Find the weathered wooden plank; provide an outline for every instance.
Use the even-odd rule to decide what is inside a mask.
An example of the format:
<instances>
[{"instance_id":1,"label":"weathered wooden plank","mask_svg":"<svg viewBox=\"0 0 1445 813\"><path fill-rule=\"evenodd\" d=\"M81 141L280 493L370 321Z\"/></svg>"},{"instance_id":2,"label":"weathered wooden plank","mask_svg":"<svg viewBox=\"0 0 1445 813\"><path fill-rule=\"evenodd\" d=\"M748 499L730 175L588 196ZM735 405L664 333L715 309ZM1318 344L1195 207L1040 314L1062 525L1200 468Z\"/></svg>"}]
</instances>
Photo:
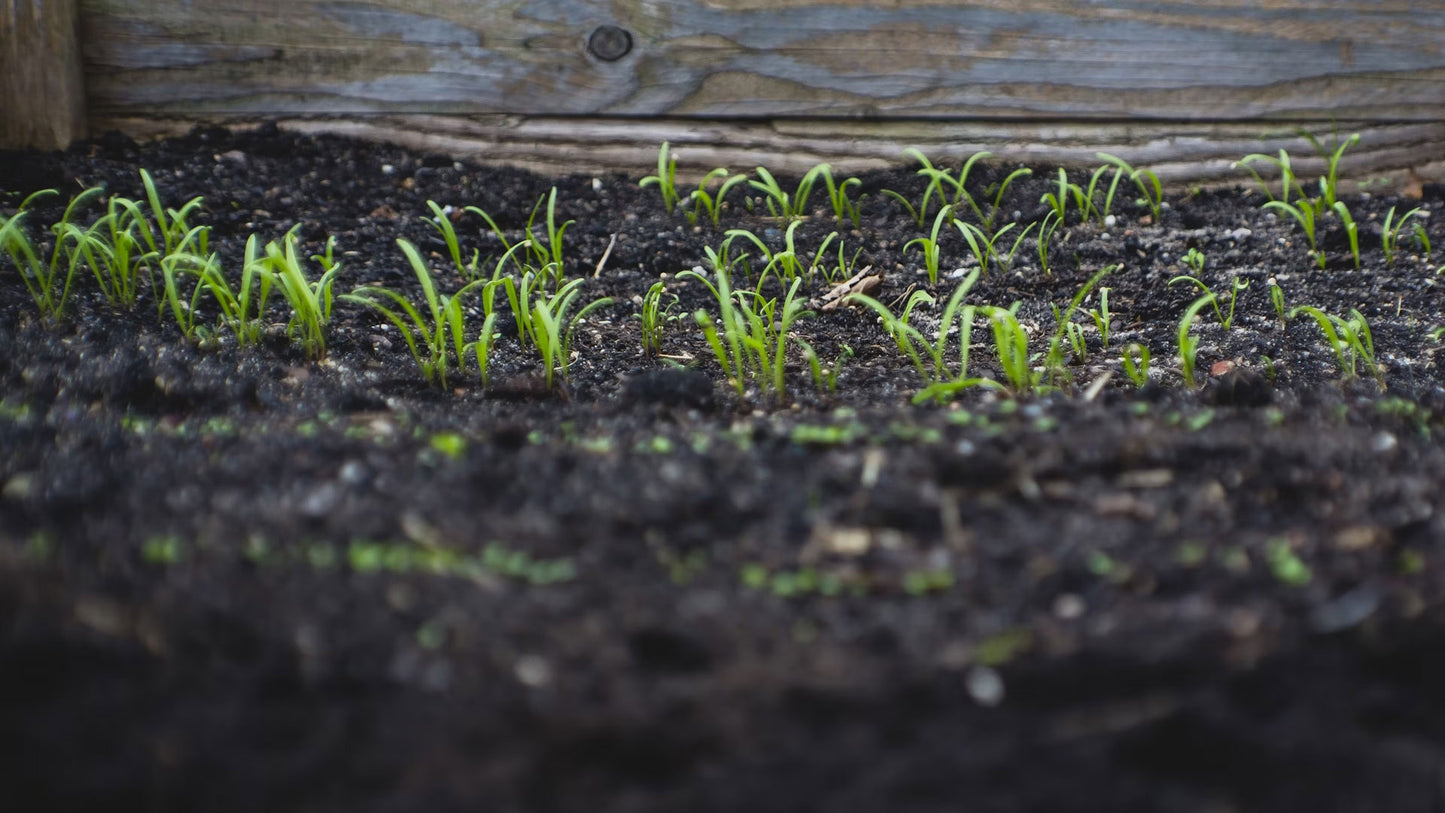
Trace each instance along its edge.
<instances>
[{"instance_id":1,"label":"weathered wooden plank","mask_svg":"<svg viewBox=\"0 0 1445 813\"><path fill-rule=\"evenodd\" d=\"M84 135L85 116L80 53L76 39L76 0L0 0L0 148L27 148L50 149L62 148Z\"/></svg>"},{"instance_id":2,"label":"weathered wooden plank","mask_svg":"<svg viewBox=\"0 0 1445 813\"><path fill-rule=\"evenodd\" d=\"M1210 120L1441 120L1445 104L1445 3L1398 0L1102 0L898 0L885 4L840 0L378 0L364 3L322 0L81 0L91 107L104 114L506 113L532 115L740 117L985 117ZM605 25L611 34L588 42Z\"/></svg>"},{"instance_id":3,"label":"weathered wooden plank","mask_svg":"<svg viewBox=\"0 0 1445 813\"><path fill-rule=\"evenodd\" d=\"M619 171L639 177L655 168L658 145L670 141L682 177L693 180L715 166L747 171L760 164L780 173L799 174L825 160L842 173L904 165L903 149L916 146L936 161L956 165L977 151L990 150L998 160L1036 165L1094 166L1098 150L1115 154L1137 166L1152 168L1170 186L1247 182L1248 176L1230 165L1245 154L1288 149L1300 174L1319 173L1323 167L1295 126L1230 123L1151 122L1147 124L1025 121L964 123L923 121L857 122L834 120L791 120L771 122L703 122L680 119L645 120L435 116L280 119L282 129L313 133L334 133L385 141L484 163L518 165L548 174ZM1348 152L1342 168L1346 191L1353 182L1375 190L1417 187L1422 181L1445 182L1445 123L1343 123L1312 128L1325 144L1350 133L1361 133L1361 143ZM181 134L198 120L147 117L97 119L98 130L117 129L139 138ZM246 126L245 120L220 118L231 126Z\"/></svg>"}]
</instances>

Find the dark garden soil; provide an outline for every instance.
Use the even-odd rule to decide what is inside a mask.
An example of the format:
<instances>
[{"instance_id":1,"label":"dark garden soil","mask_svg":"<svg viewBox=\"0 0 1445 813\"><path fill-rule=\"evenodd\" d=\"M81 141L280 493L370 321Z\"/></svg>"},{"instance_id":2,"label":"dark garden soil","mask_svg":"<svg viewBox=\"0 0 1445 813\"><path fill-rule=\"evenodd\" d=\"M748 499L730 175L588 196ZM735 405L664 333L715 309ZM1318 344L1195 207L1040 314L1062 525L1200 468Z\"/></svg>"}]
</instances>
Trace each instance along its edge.
<instances>
[{"instance_id":1,"label":"dark garden soil","mask_svg":"<svg viewBox=\"0 0 1445 813\"><path fill-rule=\"evenodd\" d=\"M1060 307L1103 266L1115 322L1108 346L1080 312L1089 350L1059 392L1019 396L970 388L950 404L910 403L923 381L870 312L821 311L794 326L828 363L851 347L832 391L817 388L795 344L784 398L733 391L690 316L667 324L660 359L642 354L635 302L664 274L682 315L708 305L702 284L672 279L738 227L780 244L780 227L732 196L720 229L667 215L656 192L625 176L550 179L382 146L260 129L140 145L112 136L61 154L0 156L0 193L98 186L138 199L145 167L170 207L199 194L222 264L236 267L247 235L276 240L296 223L307 255L336 236L341 291L376 282L415 296L418 286L394 240L403 236L431 255L443 290L460 285L425 203L482 207L516 237L538 197L557 186L568 277L584 277L583 299L616 298L579 328L566 386L549 394L538 364L504 327L489 388L466 375L429 387L397 333L357 304L337 303L325 361L310 362L277 326L259 347L188 343L145 291L133 313L108 306L85 277L62 321L42 321L13 267L0 264L0 787L25 810L290 811L1443 811L1445 800L1445 385L1439 354L1445 201L1436 187L1415 198L1349 195L1364 254L1357 271L1340 223L1324 221L1325 270L1307 256L1298 227L1261 209L1262 194L1242 188L1172 195L1158 225L1125 193L1112 228L1068 222L1044 275L1029 239L1012 267L982 277L967 302L1019 306L1034 352L1045 347ZM887 276L877 297L890 304L927 279L905 244L921 231L881 189L919 196L922 180L903 170L863 177L863 221L840 230L848 252ZM1196 326L1201 387L1182 385L1175 331L1194 290L1167 284L1191 246L1207 256L1202 278L1216 289L1248 279L1228 332L1207 308ZM1312 318L1280 319L1267 292L1273 276L1288 302L1367 318L1383 377L1346 378ZM1388 207L1425 207L1433 255L1409 240L1388 264L1378 238ZM1048 168L1009 189L1003 217L1042 218ZM1154 383L1138 391L1118 362L1130 342L1152 349ZM500 250L478 216L456 213L463 249ZM1001 378L987 325L977 326L972 373ZM799 244L813 248L838 225L821 210L798 227ZM956 231L944 240L946 299L966 251ZM32 225L59 218L64 201L47 200Z\"/></svg>"}]
</instances>

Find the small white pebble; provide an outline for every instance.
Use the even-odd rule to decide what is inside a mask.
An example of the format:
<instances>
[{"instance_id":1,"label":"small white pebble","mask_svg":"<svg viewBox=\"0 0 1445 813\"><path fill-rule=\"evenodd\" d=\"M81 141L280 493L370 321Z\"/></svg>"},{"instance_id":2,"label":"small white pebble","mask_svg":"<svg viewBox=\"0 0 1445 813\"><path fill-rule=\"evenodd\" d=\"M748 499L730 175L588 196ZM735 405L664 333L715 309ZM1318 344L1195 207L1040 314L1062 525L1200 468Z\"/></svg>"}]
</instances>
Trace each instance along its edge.
<instances>
[{"instance_id":1,"label":"small white pebble","mask_svg":"<svg viewBox=\"0 0 1445 813\"><path fill-rule=\"evenodd\" d=\"M1105 217L1104 222L1105 228L1113 228L1117 223L1117 218L1114 214L1110 214Z\"/></svg>"},{"instance_id":2,"label":"small white pebble","mask_svg":"<svg viewBox=\"0 0 1445 813\"><path fill-rule=\"evenodd\" d=\"M1053 603L1053 612L1056 617L1065 620L1077 619L1085 613L1086 605L1084 601L1079 595L1072 593L1065 593L1058 596Z\"/></svg>"},{"instance_id":3,"label":"small white pebble","mask_svg":"<svg viewBox=\"0 0 1445 813\"><path fill-rule=\"evenodd\" d=\"M534 688L543 686L551 682L552 678L551 669L546 660L539 656L533 655L524 655L518 659L514 667L514 673L518 681L524 685Z\"/></svg>"},{"instance_id":4,"label":"small white pebble","mask_svg":"<svg viewBox=\"0 0 1445 813\"><path fill-rule=\"evenodd\" d=\"M981 706L990 707L996 706L1004 700L1005 690L1004 682L998 672L994 668L979 665L970 669L965 678L966 689L971 697Z\"/></svg>"},{"instance_id":5,"label":"small white pebble","mask_svg":"<svg viewBox=\"0 0 1445 813\"><path fill-rule=\"evenodd\" d=\"M381 169L382 173L388 175L394 174L395 170L394 165L390 164L382 164Z\"/></svg>"},{"instance_id":6,"label":"small white pebble","mask_svg":"<svg viewBox=\"0 0 1445 813\"><path fill-rule=\"evenodd\" d=\"M1398 444L1396 437L1392 433L1383 431L1374 436L1371 443L1371 449L1377 453L1386 453L1396 448Z\"/></svg>"}]
</instances>

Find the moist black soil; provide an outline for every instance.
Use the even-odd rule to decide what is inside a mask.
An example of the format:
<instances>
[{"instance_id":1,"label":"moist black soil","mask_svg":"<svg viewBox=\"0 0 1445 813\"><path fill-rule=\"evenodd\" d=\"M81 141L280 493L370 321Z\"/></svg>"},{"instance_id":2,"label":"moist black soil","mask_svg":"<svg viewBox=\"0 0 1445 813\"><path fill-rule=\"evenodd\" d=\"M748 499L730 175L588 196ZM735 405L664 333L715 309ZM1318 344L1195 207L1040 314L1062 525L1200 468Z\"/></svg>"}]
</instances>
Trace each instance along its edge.
<instances>
[{"instance_id":1,"label":"moist black soil","mask_svg":"<svg viewBox=\"0 0 1445 813\"><path fill-rule=\"evenodd\" d=\"M309 361L277 324L260 346L187 342L146 290L133 312L107 306L82 276L63 319L42 320L12 267L0 267L0 748L7 795L34 809L648 811L1445 811L1445 388L1432 329L1441 325L1442 197L1346 196L1360 231L1359 269L1338 218L1322 221L1323 270L1309 256L1297 226L1262 209L1263 194L1247 188L1172 194L1159 222L1121 191L1112 226L1067 221L1044 273L1030 238L1010 268L983 275L966 302L1011 305L1040 352L1074 292L1104 266L1114 320L1108 344L1081 312L1087 354L1066 353L1057 392L1021 394L969 388L948 404L910 402L924 382L869 311L821 308L793 328L836 373L836 387L816 386L799 344L790 351L786 395L731 388L690 314L710 304L700 282L676 279L738 227L781 247L784 228L734 189L718 226L689 224L630 176L547 178L384 146L259 129L140 145L112 136L57 154L4 155L0 168L7 212L30 190L98 186L139 200L145 167L170 207L200 195L214 250L233 269L249 234L273 241L295 225L307 255L336 237L341 293L367 283L418 293L395 239L408 238L428 254L444 291L460 286L425 202L451 205L464 251L496 256L501 244L466 206L480 206L517 240L537 199L556 186L568 278L583 278L583 299L615 298L578 329L566 384L548 392L539 364L504 326L489 384L455 373L445 389L427 384L397 333L359 305L336 304L326 360ZM931 286L908 242L923 232L882 189L919 199L922 179L903 169L865 177L859 226L815 210L794 235L809 252L831 231L886 280L875 295L891 305L916 286L946 299L968 254L956 231L944 239L944 277ZM1190 247L1206 255L1202 279L1217 291L1245 279L1230 330L1207 308L1196 325L1200 387L1183 384L1174 333L1196 290L1169 282ZM1271 277L1288 302L1367 319L1380 372L1347 376L1312 318L1282 319L1270 302ZM641 352L636 302L660 278L679 299L657 358ZM1379 241L1389 207L1422 207L1434 254L1408 239L1388 262ZM1040 168L1006 194L1000 220L1037 221L1054 168ZM974 329L970 373L1002 380L986 322ZM1153 383L1136 389L1118 359L1132 342L1152 350ZM64 201L47 200L32 225L58 219ZM978 168L979 190L1011 168Z\"/></svg>"}]
</instances>

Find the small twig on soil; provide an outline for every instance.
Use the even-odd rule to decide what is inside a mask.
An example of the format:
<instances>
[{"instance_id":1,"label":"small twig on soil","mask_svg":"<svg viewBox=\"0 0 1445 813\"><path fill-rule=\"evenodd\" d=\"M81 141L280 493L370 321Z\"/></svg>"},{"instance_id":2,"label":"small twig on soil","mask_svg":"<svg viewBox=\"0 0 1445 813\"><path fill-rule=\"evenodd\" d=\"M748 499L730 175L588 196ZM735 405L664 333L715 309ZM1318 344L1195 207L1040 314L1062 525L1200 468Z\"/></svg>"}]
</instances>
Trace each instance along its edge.
<instances>
[{"instance_id":1,"label":"small twig on soil","mask_svg":"<svg viewBox=\"0 0 1445 813\"><path fill-rule=\"evenodd\" d=\"M617 241L617 233L611 235L609 243L602 256L598 262L594 271L593 279L598 278Z\"/></svg>"}]
</instances>

